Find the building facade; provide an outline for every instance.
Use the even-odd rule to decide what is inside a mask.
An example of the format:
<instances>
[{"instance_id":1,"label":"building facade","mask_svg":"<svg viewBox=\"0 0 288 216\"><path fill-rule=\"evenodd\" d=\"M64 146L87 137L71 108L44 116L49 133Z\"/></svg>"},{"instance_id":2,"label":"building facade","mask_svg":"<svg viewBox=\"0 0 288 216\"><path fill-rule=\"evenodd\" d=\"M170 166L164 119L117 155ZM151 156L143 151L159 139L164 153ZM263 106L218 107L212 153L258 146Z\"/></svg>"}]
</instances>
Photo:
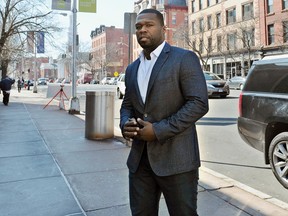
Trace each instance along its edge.
<instances>
[{"instance_id":1,"label":"building facade","mask_svg":"<svg viewBox=\"0 0 288 216\"><path fill-rule=\"evenodd\" d=\"M164 17L164 22L167 28L165 39L169 44L181 47L185 47L185 41L179 37L179 33L178 29L180 28L182 29L187 27L188 21L188 8L185 0L152 0L149 5L149 0L140 0L134 3L134 12L138 14L138 13L147 8L152 8L156 9L162 13ZM133 37L133 60L137 59L142 49L138 44L135 34Z\"/></svg>"},{"instance_id":2,"label":"building facade","mask_svg":"<svg viewBox=\"0 0 288 216\"><path fill-rule=\"evenodd\" d=\"M100 80L106 76L111 77L115 76L117 74L124 72L128 64L128 35L124 33L124 29L116 28L114 26L108 27L102 25L91 32L92 47L90 55L90 59L92 67L91 71L95 74L95 78Z\"/></svg>"},{"instance_id":3,"label":"building facade","mask_svg":"<svg viewBox=\"0 0 288 216\"><path fill-rule=\"evenodd\" d=\"M280 54L284 52L288 53L288 0L267 0L263 1L259 1L259 16L260 18L259 22L261 34L260 33L261 54L265 56L265 55Z\"/></svg>"},{"instance_id":4,"label":"building facade","mask_svg":"<svg viewBox=\"0 0 288 216\"><path fill-rule=\"evenodd\" d=\"M246 76L253 61L261 59L265 55L269 55L273 53L280 53L287 52L287 0L200 0L191 0L188 4L189 23L188 26L188 41L186 41L190 48L196 52L200 58L204 70L208 70L218 74L225 78L229 78L237 75Z\"/></svg>"},{"instance_id":5,"label":"building facade","mask_svg":"<svg viewBox=\"0 0 288 216\"><path fill-rule=\"evenodd\" d=\"M34 78L34 67L36 71L36 78L44 77L47 78L54 78L55 70L57 70L57 68L51 67L50 63L48 62L50 61L49 57L23 57L16 63L16 67L15 68L16 72L15 77L20 77L26 80L33 80Z\"/></svg>"}]
</instances>

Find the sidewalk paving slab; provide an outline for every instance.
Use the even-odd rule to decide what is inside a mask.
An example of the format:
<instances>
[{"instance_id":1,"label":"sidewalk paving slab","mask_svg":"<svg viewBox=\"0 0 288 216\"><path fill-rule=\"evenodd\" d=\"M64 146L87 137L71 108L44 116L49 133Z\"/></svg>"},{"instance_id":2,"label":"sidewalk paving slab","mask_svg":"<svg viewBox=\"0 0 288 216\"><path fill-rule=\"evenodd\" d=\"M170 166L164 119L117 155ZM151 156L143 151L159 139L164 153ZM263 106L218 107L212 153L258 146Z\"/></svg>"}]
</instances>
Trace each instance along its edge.
<instances>
[{"instance_id":1,"label":"sidewalk paving slab","mask_svg":"<svg viewBox=\"0 0 288 216\"><path fill-rule=\"evenodd\" d=\"M10 102L8 106L0 105L0 121L9 123L0 125L0 215L6 216L10 215L17 216L30 215L37 216L131 216L129 207L128 180L128 172L126 161L130 149L119 135L119 129L115 134L115 138L104 140L89 140L84 137L85 131L85 118L81 115L70 115L64 110L60 110L56 101L52 101L49 106L43 109L49 100L42 94L24 90L19 93L12 89ZM256 194L254 190L209 169L201 166L198 190L198 211L200 216L288 216L288 205L260 192ZM159 216L169 216L163 196L160 202Z\"/></svg>"}]
</instances>

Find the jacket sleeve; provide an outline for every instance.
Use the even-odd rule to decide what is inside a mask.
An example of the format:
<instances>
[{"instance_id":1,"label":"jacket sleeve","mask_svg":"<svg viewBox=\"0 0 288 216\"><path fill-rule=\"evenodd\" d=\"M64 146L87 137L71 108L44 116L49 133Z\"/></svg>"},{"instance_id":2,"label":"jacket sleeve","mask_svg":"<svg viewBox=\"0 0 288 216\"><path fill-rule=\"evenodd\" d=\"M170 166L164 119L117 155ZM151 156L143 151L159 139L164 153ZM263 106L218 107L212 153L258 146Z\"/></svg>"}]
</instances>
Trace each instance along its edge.
<instances>
[{"instance_id":1,"label":"jacket sleeve","mask_svg":"<svg viewBox=\"0 0 288 216\"><path fill-rule=\"evenodd\" d=\"M162 142L173 137L178 134L182 133L188 128L196 124L197 119L198 120L208 112L208 98L206 81L202 70L198 58L194 52L188 51L182 56L180 66L178 70L179 75L180 89L183 99L183 103L178 110L169 116L157 122L153 122L153 128L158 141Z\"/></svg>"}]
</instances>

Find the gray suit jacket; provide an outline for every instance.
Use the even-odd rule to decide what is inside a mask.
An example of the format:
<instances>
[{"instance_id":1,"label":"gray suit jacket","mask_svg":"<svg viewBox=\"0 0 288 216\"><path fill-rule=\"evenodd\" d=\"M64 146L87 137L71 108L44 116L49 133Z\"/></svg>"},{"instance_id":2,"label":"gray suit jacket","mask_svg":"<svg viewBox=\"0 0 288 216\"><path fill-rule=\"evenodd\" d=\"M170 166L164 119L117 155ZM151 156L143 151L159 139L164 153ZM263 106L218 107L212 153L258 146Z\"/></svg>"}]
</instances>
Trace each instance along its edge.
<instances>
[{"instance_id":1,"label":"gray suit jacket","mask_svg":"<svg viewBox=\"0 0 288 216\"><path fill-rule=\"evenodd\" d=\"M126 70L125 80L126 88L125 94L120 111L120 128L122 129L128 118L140 118L146 121L153 123L153 129L158 141L148 142L147 145L148 157L152 168L156 175L163 176L168 176L189 171L196 169L200 166L200 162L198 142L195 125L195 122L208 112L208 99L206 82L197 56L193 52L172 46L166 43L153 68L149 82L145 105L142 101L137 81L137 76L140 60L138 59L128 66ZM136 172L139 164L144 147L145 142L134 138L127 163L128 167L131 172Z\"/></svg>"}]
</instances>

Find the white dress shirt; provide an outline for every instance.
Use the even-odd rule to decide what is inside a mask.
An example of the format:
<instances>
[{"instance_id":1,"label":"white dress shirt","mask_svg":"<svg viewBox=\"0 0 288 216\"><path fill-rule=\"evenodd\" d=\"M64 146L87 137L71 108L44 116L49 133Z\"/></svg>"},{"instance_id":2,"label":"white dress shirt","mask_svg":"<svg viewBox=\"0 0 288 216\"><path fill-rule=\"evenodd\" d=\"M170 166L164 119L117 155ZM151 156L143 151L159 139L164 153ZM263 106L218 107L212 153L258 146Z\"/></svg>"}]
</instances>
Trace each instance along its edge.
<instances>
[{"instance_id":1,"label":"white dress shirt","mask_svg":"<svg viewBox=\"0 0 288 216\"><path fill-rule=\"evenodd\" d=\"M156 61L160 54L165 44L165 42L164 42L156 48L152 53L150 53L151 60L148 60L144 55L143 51L141 52L139 57L140 59L140 64L138 70L138 74L137 78L139 90L140 90L141 96L143 102L145 104L148 85L152 70Z\"/></svg>"}]
</instances>

